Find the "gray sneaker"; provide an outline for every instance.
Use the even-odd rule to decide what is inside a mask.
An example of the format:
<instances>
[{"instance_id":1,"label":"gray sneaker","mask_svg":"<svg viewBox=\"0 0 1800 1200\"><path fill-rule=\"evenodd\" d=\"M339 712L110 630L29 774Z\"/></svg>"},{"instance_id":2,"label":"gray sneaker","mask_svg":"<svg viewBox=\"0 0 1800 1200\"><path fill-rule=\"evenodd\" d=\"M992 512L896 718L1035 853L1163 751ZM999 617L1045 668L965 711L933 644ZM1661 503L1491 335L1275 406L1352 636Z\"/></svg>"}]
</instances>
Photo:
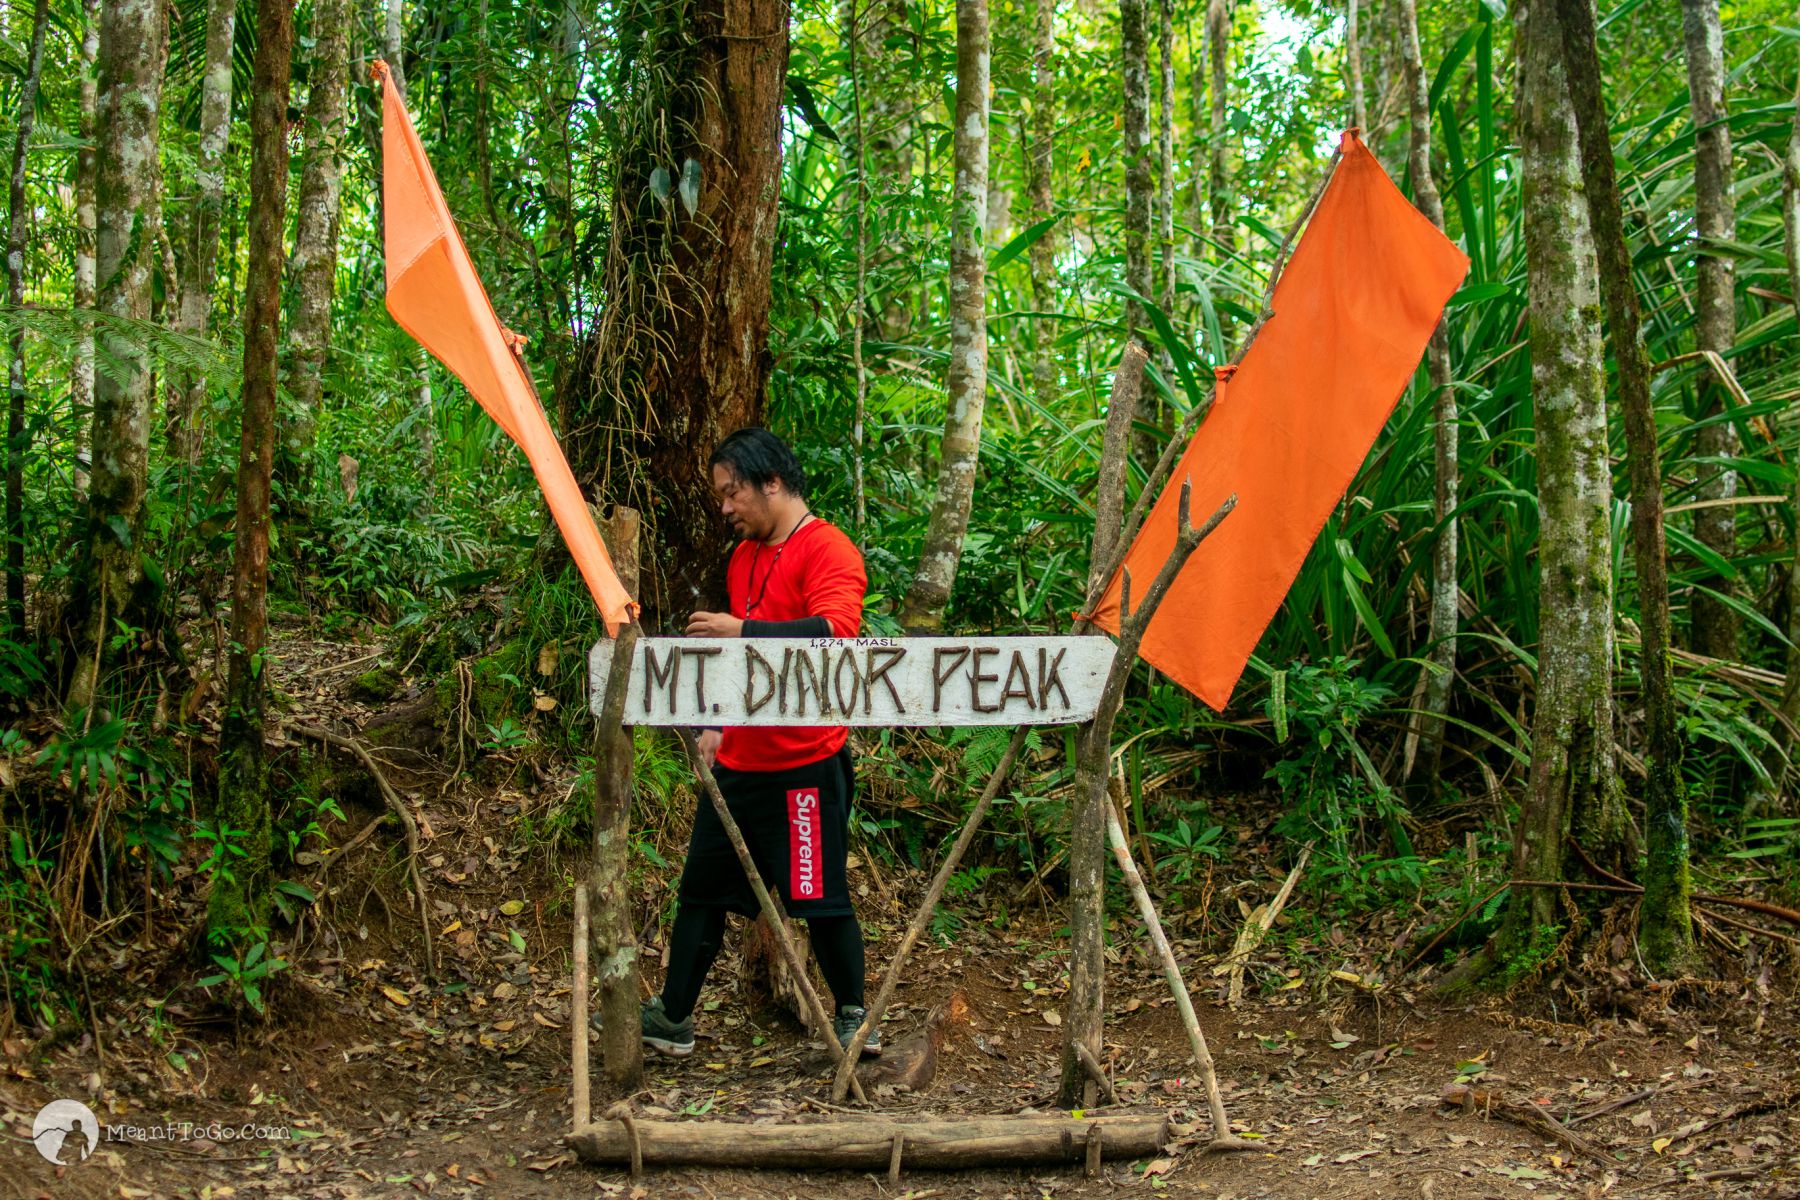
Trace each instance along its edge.
<instances>
[{"instance_id":1,"label":"gray sneaker","mask_svg":"<svg viewBox=\"0 0 1800 1200\"><path fill-rule=\"evenodd\" d=\"M866 1009L858 1006L842 1006L833 1021L834 1032L840 1045L847 1047L866 1018ZM871 1030L870 1035L861 1052L861 1056L867 1058L879 1057L882 1052L879 1025Z\"/></svg>"},{"instance_id":2,"label":"gray sneaker","mask_svg":"<svg viewBox=\"0 0 1800 1200\"><path fill-rule=\"evenodd\" d=\"M670 1057L685 1057L693 1053L695 1045L694 1027L692 1016L678 1022L671 1020L664 1011L661 996L656 996L642 1003L640 1019L642 1042L645 1047Z\"/></svg>"}]
</instances>

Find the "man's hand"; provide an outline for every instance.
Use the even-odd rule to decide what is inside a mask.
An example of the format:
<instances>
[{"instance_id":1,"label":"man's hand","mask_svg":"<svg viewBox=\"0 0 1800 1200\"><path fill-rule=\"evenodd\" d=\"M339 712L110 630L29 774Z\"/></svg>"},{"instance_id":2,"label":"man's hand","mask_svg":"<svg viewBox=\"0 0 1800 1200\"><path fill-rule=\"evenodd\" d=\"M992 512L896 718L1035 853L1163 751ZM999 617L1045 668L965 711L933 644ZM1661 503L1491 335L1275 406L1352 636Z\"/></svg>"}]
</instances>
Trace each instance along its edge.
<instances>
[{"instance_id":1,"label":"man's hand","mask_svg":"<svg viewBox=\"0 0 1800 1200\"><path fill-rule=\"evenodd\" d=\"M689 617L686 633L691 637L733 638L740 637L742 633L743 620L726 613L699 611L694 611Z\"/></svg>"},{"instance_id":2,"label":"man's hand","mask_svg":"<svg viewBox=\"0 0 1800 1200\"><path fill-rule=\"evenodd\" d=\"M717 752L722 735L720 730L703 730L697 740L698 751L702 760L710 771L715 767Z\"/></svg>"}]
</instances>

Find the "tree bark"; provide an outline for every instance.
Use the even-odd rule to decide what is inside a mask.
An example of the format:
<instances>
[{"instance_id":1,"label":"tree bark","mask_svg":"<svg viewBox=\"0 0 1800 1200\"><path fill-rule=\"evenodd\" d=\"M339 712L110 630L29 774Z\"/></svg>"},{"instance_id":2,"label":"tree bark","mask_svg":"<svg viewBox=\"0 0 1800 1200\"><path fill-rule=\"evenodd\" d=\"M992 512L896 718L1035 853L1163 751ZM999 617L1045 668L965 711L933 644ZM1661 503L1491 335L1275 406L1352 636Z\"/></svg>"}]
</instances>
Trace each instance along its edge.
<instances>
[{"instance_id":1,"label":"tree bark","mask_svg":"<svg viewBox=\"0 0 1800 1200\"><path fill-rule=\"evenodd\" d=\"M1208 184L1214 261L1222 264L1235 254L1235 235L1229 187L1227 117L1228 63L1234 0L1209 0L1204 24L1210 75L1210 131Z\"/></svg>"},{"instance_id":2,"label":"tree bark","mask_svg":"<svg viewBox=\"0 0 1800 1200\"><path fill-rule=\"evenodd\" d=\"M1796 85L1794 121L1783 162L1783 222L1789 287L1797 321L1800 321L1800 85ZM1797 539L1794 562L1791 566L1787 586L1788 613L1786 630L1790 643L1786 659L1786 681L1781 701L1781 712L1792 722L1800 723L1800 539ZM1800 475L1796 475L1793 503L1795 514L1800 514Z\"/></svg>"},{"instance_id":3,"label":"tree bark","mask_svg":"<svg viewBox=\"0 0 1800 1200\"><path fill-rule=\"evenodd\" d=\"M650 6L623 14L625 52L617 66L622 144L614 156L612 223L604 279L605 306L559 400L563 438L578 476L598 495L643 511L649 545L640 563L643 625L651 630L698 607L721 607L727 532L717 513L707 462L723 435L761 420L770 363L767 347L771 267L780 192L780 126L788 57L788 7L779 0L647 0Z\"/></svg>"},{"instance_id":4,"label":"tree bark","mask_svg":"<svg viewBox=\"0 0 1800 1200\"><path fill-rule=\"evenodd\" d=\"M1612 854L1624 840L1624 818L1615 767L1611 700L1613 631L1609 512L1611 491L1595 261L1553 0L1532 0L1514 10L1520 73L1518 104L1540 521L1540 662L1529 782L1514 835L1514 877L1553 880L1562 878L1564 842L1572 830L1596 852ZM1516 957L1541 948L1545 932L1558 925L1555 891L1522 888L1513 894L1501 947Z\"/></svg>"},{"instance_id":5,"label":"tree bark","mask_svg":"<svg viewBox=\"0 0 1800 1200\"><path fill-rule=\"evenodd\" d=\"M207 910L208 942L243 950L266 938L271 892L269 873L271 822L264 735L268 644L266 619L271 483L276 427L281 282L288 185L287 112L294 31L292 0L258 0L251 100L251 161L243 366L242 419L238 467L229 669L220 742L219 824L242 832L235 843L245 854L231 861L231 871L215 873Z\"/></svg>"},{"instance_id":6,"label":"tree bark","mask_svg":"<svg viewBox=\"0 0 1800 1200\"><path fill-rule=\"evenodd\" d=\"M96 308L111 317L142 321L149 318L161 212L157 156L163 68L167 50L167 16L159 0L120 0L102 6L98 50L99 73L96 126ZM117 367L95 375L91 470L83 545L65 618L72 661L68 701L73 709L91 704L106 666L108 634L116 618L134 626L142 623L140 539L147 482L152 374L147 353L131 339L108 333L108 356Z\"/></svg>"},{"instance_id":7,"label":"tree bark","mask_svg":"<svg viewBox=\"0 0 1800 1200\"><path fill-rule=\"evenodd\" d=\"M1424 747L1427 788L1435 790L1455 669L1458 616L1458 527L1454 516L1459 494L1458 411L1445 320L1440 322L1427 346L1427 372L1433 398L1435 473L1434 517L1437 525L1428 618L1429 660L1419 741ZM1410 111L1410 174L1415 205L1440 231L1445 228L1442 204L1431 163L1431 120L1428 86L1421 55L1414 0L1399 0L1398 17L1402 57Z\"/></svg>"},{"instance_id":8,"label":"tree bark","mask_svg":"<svg viewBox=\"0 0 1800 1200\"><path fill-rule=\"evenodd\" d=\"M218 273L220 231L225 191L224 161L228 149L232 103L232 60L237 0L211 0L207 6L204 67L196 173L196 193L188 220L187 241L176 328L182 332L203 337L208 331ZM205 377L178 373L171 383L167 429L171 451L178 460L191 463L198 459L204 435L200 415L208 393Z\"/></svg>"},{"instance_id":9,"label":"tree bark","mask_svg":"<svg viewBox=\"0 0 1800 1200\"><path fill-rule=\"evenodd\" d=\"M591 880L594 901L592 929L596 952L595 974L599 982L603 1073L610 1093L621 1099L643 1086L643 1056L640 1029L639 951L632 923L633 898L629 879L631 811L633 799L633 730L621 723L640 626L634 622L621 629L615 639L612 669L595 733L595 783ZM628 593L635 594L638 587L639 513L619 505L604 527L605 539L619 578Z\"/></svg>"},{"instance_id":10,"label":"tree bark","mask_svg":"<svg viewBox=\"0 0 1800 1200\"><path fill-rule=\"evenodd\" d=\"M1367 137L1372 133L1367 127L1368 118L1364 102L1364 92L1359 34L1359 0L1349 0L1347 13L1345 54L1348 76L1346 89L1349 95L1351 123ZM1372 144L1379 144L1378 139L1371 138Z\"/></svg>"},{"instance_id":11,"label":"tree bark","mask_svg":"<svg viewBox=\"0 0 1800 1200\"><path fill-rule=\"evenodd\" d=\"M1683 30L1696 141L1695 167L1696 269L1696 347L1729 358L1735 338L1735 263L1729 253L1709 252L1708 248L1735 239L1732 148L1724 95L1725 80L1719 0L1682 0ZM1731 661L1739 657L1740 618L1726 603L1697 591L1692 600L1692 640L1695 651ZM1736 505L1725 504L1697 509L1694 516L1696 538L1728 562L1736 557ZM1731 421L1720 421L1699 430L1697 452L1705 458L1724 459L1738 454L1737 431ZM1700 466L1696 496L1700 501L1728 499L1737 495L1737 474L1726 467L1708 464ZM1700 372L1700 411L1703 419L1724 413L1730 392L1710 369ZM1697 582L1716 592L1729 595L1734 585L1723 575L1708 575Z\"/></svg>"},{"instance_id":12,"label":"tree bark","mask_svg":"<svg viewBox=\"0 0 1800 1200\"><path fill-rule=\"evenodd\" d=\"M1028 189L1033 223L1049 220L1056 216L1053 188L1053 156L1056 113L1054 20L1055 0L1036 0L1033 36L1033 90L1028 167ZM1053 312L1062 301L1057 293L1055 260L1056 230L1052 227L1030 247L1029 262L1033 302L1039 312ZM1040 405L1048 407L1054 403L1058 390L1054 327L1041 319L1033 324L1033 348L1032 369L1033 391Z\"/></svg>"},{"instance_id":13,"label":"tree bark","mask_svg":"<svg viewBox=\"0 0 1800 1200\"><path fill-rule=\"evenodd\" d=\"M1065 1003L1061 1095L1065 1107L1081 1106L1092 1089L1077 1047L1100 1055L1104 1001L1104 890L1105 840L1104 792L1110 767L1110 733L1116 715L1103 700L1095 718L1078 732L1074 801L1071 807L1068 861L1070 948L1070 985ZM1112 386L1095 500L1095 525L1085 595L1096 598L1108 578L1122 534L1125 465L1130 449L1130 429L1137 409L1147 352L1139 341L1126 341ZM1124 669L1130 670L1129 654Z\"/></svg>"},{"instance_id":14,"label":"tree bark","mask_svg":"<svg viewBox=\"0 0 1800 1200\"><path fill-rule=\"evenodd\" d=\"M25 446L26 374L24 327L16 325L9 339L6 492L5 501L6 563L5 629L10 637L23 643L26 632L23 498L23 466ZM9 192L9 231L6 261L8 303L16 310L23 306L26 243L29 235L26 182L26 162L34 123L49 0L37 0L33 14L26 71L21 87Z\"/></svg>"},{"instance_id":15,"label":"tree bark","mask_svg":"<svg viewBox=\"0 0 1800 1200\"><path fill-rule=\"evenodd\" d=\"M304 463L313 446L322 388L322 374L329 347L336 270L345 130L347 125L351 12L349 0L316 0L312 9L313 50L304 123L305 136L293 253L289 263L293 294L289 326L291 410L283 414L278 468L295 496L304 476Z\"/></svg>"},{"instance_id":16,"label":"tree bark","mask_svg":"<svg viewBox=\"0 0 1800 1200\"><path fill-rule=\"evenodd\" d=\"M855 173L855 230L856 278L852 314L852 353L856 387L852 428L852 481L856 537L860 544L866 535L867 513L865 481L865 426L868 392L868 374L864 356L864 331L868 300L868 256L867 233L869 197L867 169L868 161L860 50L862 42L861 25L867 14L859 8L860 0L848 0L849 14L845 38L853 106L854 140L852 167Z\"/></svg>"},{"instance_id":17,"label":"tree bark","mask_svg":"<svg viewBox=\"0 0 1800 1200\"><path fill-rule=\"evenodd\" d=\"M1119 0L1123 94L1123 141L1125 197L1124 230L1126 287L1149 300L1155 298L1151 259L1152 201L1153 192L1149 114L1149 38L1147 0ZM1127 336L1135 339L1147 321L1138 302L1127 300L1124 311Z\"/></svg>"},{"instance_id":18,"label":"tree bark","mask_svg":"<svg viewBox=\"0 0 1800 1200\"><path fill-rule=\"evenodd\" d=\"M99 44L100 0L83 0L84 23L80 48L80 75L78 100L80 145L75 156L75 187L76 234L74 264L73 306L84 314L96 305L96 161L95 142L98 86L96 68ZM90 472L84 462L88 456L94 395L94 339L85 315L73 358L70 403L75 430L74 493L78 504L86 502Z\"/></svg>"},{"instance_id":19,"label":"tree bark","mask_svg":"<svg viewBox=\"0 0 1800 1200\"><path fill-rule=\"evenodd\" d=\"M911 633L930 633L942 629L944 613L954 584L972 504L986 394L987 356L984 228L986 221L989 163L989 26L987 0L956 0L957 69L950 295L951 351L948 375L948 409L942 441L936 493L917 569L902 606L901 623Z\"/></svg>"},{"instance_id":20,"label":"tree bark","mask_svg":"<svg viewBox=\"0 0 1800 1200\"><path fill-rule=\"evenodd\" d=\"M1687 808L1670 657L1670 625L1662 485L1648 355L1641 337L1641 322L1606 111L1599 84L1601 67L1591 0L1558 0L1566 72L1578 131L1587 205L1596 244L1600 285L1619 374L1619 395L1629 454L1632 509L1631 521L1640 611L1642 689L1645 697L1648 780L1646 789L1644 899L1639 925L1645 957L1654 971L1682 973L1693 963Z\"/></svg>"},{"instance_id":21,"label":"tree bark","mask_svg":"<svg viewBox=\"0 0 1800 1200\"><path fill-rule=\"evenodd\" d=\"M382 37L383 57L388 65L393 82L402 98L407 96L407 88L404 61L404 0L385 0L381 9L383 17Z\"/></svg>"},{"instance_id":22,"label":"tree bark","mask_svg":"<svg viewBox=\"0 0 1800 1200\"><path fill-rule=\"evenodd\" d=\"M1176 102L1173 54L1173 23L1172 0L1158 0L1158 34L1160 86L1158 160L1159 173L1155 217L1157 236L1157 269L1155 297L1160 308L1173 320L1175 292L1174 233L1174 111ZM1164 361L1165 375L1170 367ZM1169 359L1166 350L1162 359Z\"/></svg>"}]
</instances>

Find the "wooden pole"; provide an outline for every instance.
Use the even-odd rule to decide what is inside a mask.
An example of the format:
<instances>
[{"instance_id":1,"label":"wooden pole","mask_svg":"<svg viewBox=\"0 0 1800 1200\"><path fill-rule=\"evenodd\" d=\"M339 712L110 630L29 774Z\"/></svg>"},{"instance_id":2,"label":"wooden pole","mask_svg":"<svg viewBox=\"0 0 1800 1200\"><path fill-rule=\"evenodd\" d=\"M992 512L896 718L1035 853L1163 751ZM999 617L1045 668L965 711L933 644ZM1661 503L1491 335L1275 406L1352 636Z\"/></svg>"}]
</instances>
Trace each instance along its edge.
<instances>
[{"instance_id":1,"label":"wooden pole","mask_svg":"<svg viewBox=\"0 0 1800 1200\"><path fill-rule=\"evenodd\" d=\"M812 1021L834 1058L841 1064L846 1058L842 1044L837 1039L830 1016L813 986L782 917L756 867L740 829L719 789L712 771L699 751L694 735L690 729L683 727L678 731L703 789L708 796L758 901L759 907L773 934L805 1004L808 1018ZM852 1073L850 1085L859 1101L867 1102L861 1086ZM615 669L609 680L609 694L612 680L629 673Z\"/></svg>"},{"instance_id":2,"label":"wooden pole","mask_svg":"<svg viewBox=\"0 0 1800 1200\"><path fill-rule=\"evenodd\" d=\"M1232 1135L1213 1060L1185 982L1154 905L1130 852L1124 832L1113 809L1107 805L1108 830L1111 848L1161 961L1165 976L1178 1009L1205 1087L1213 1126L1213 1137L1208 1150L1252 1149L1255 1144Z\"/></svg>"},{"instance_id":3,"label":"wooden pole","mask_svg":"<svg viewBox=\"0 0 1800 1200\"><path fill-rule=\"evenodd\" d=\"M643 1085L643 1055L639 1012L641 1001L638 952L632 921L629 871L633 733L623 722L633 652L642 628L635 620L620 628L614 643L614 667L608 680L595 735L595 779L591 876L593 911L592 934L596 942L603 1073L608 1090L615 1096L629 1095ZM630 594L637 590L639 513L627 507L616 505L601 531L622 583Z\"/></svg>"},{"instance_id":4,"label":"wooden pole","mask_svg":"<svg viewBox=\"0 0 1800 1200\"><path fill-rule=\"evenodd\" d=\"M630 1132L618 1121L604 1121L576 1130L567 1141L583 1161L604 1166L631 1163L634 1143L644 1166L704 1166L752 1168L892 1170L902 1147L906 1167L914 1170L1093 1161L1143 1159L1158 1153L1168 1141L1168 1119L1159 1114L1073 1118L1063 1114L914 1121L897 1124L888 1119L854 1119L783 1125L634 1119Z\"/></svg>"},{"instance_id":5,"label":"wooden pole","mask_svg":"<svg viewBox=\"0 0 1800 1200\"><path fill-rule=\"evenodd\" d=\"M574 888L574 923L572 953L572 998L571 1005L572 1047L571 1054L573 1083L572 1126L577 1131L591 1123L591 1081L588 1037L589 947L589 916L586 884L578 880Z\"/></svg>"}]
</instances>

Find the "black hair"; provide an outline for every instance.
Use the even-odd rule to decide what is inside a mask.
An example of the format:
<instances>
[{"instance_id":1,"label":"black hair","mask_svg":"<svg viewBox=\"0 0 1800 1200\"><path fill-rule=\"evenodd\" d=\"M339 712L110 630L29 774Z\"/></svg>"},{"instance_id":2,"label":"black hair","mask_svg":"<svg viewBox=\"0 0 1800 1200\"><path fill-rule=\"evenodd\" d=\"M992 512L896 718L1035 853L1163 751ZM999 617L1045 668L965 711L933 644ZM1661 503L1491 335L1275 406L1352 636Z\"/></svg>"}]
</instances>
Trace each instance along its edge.
<instances>
[{"instance_id":1,"label":"black hair","mask_svg":"<svg viewBox=\"0 0 1800 1200\"><path fill-rule=\"evenodd\" d=\"M739 429L726 437L713 452L709 465L725 464L735 477L759 488L777 480L792 494L804 500L807 486L806 473L795 453L783 440L764 428L752 426Z\"/></svg>"}]
</instances>

